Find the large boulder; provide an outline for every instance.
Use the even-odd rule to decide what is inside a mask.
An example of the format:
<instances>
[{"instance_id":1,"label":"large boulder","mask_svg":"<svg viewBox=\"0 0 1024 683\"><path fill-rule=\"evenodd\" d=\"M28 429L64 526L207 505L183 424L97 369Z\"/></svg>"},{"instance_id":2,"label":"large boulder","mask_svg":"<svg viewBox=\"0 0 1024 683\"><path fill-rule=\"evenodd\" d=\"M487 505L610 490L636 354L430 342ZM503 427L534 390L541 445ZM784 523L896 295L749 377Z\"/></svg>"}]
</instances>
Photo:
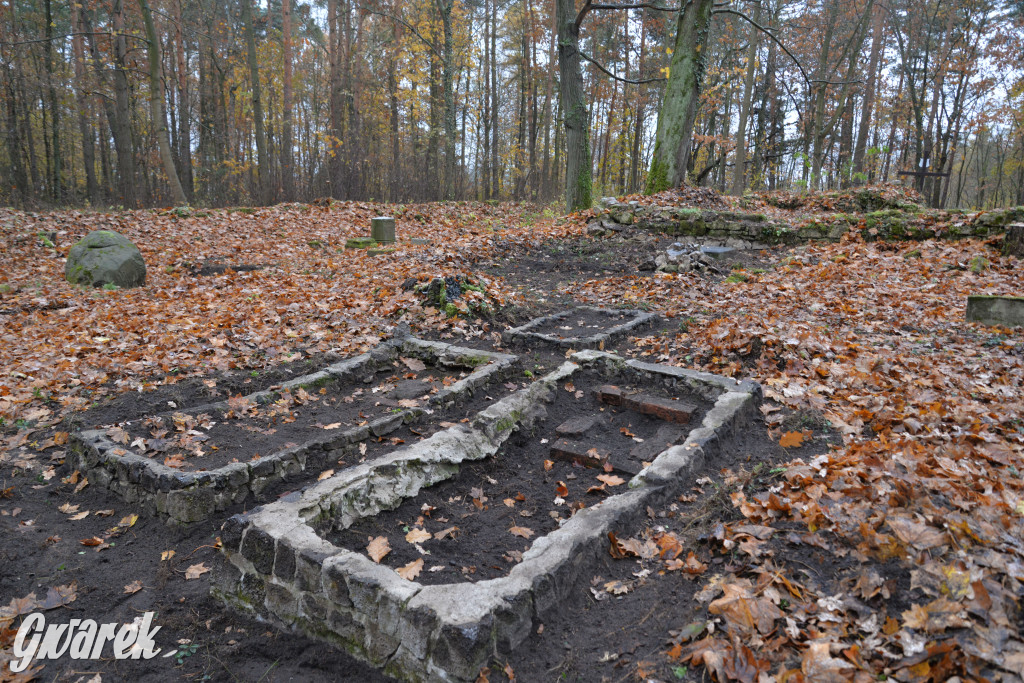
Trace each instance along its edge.
<instances>
[{"instance_id":1,"label":"large boulder","mask_svg":"<svg viewBox=\"0 0 1024 683\"><path fill-rule=\"evenodd\" d=\"M108 230L99 230L89 234L70 248L65 267L65 278L72 284L98 287L111 284L124 288L136 287L145 285L146 266L139 249L129 240L119 233Z\"/></svg>"}]
</instances>

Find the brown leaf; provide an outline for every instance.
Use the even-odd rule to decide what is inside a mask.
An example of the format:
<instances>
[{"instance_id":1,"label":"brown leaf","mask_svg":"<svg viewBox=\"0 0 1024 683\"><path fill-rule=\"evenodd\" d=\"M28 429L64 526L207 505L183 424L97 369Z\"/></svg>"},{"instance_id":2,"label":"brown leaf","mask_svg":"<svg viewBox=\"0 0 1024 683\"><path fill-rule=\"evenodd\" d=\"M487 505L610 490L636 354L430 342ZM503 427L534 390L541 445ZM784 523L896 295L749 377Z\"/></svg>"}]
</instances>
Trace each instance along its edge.
<instances>
[{"instance_id":1,"label":"brown leaf","mask_svg":"<svg viewBox=\"0 0 1024 683\"><path fill-rule=\"evenodd\" d=\"M421 572L425 561L421 558L419 558L396 570L396 573L403 578L409 581L413 581Z\"/></svg>"},{"instance_id":2,"label":"brown leaf","mask_svg":"<svg viewBox=\"0 0 1024 683\"><path fill-rule=\"evenodd\" d=\"M514 526L509 529L509 532L515 535L519 536L523 538L528 539L536 533L531 529L526 527L518 526Z\"/></svg>"},{"instance_id":3,"label":"brown leaf","mask_svg":"<svg viewBox=\"0 0 1024 683\"><path fill-rule=\"evenodd\" d=\"M91 537L93 538L84 539L80 540L80 544L86 546L92 547L101 545L105 541L98 537Z\"/></svg>"},{"instance_id":4,"label":"brown leaf","mask_svg":"<svg viewBox=\"0 0 1024 683\"><path fill-rule=\"evenodd\" d=\"M141 580L137 580L129 584L124 587L124 593L129 594L133 594L143 589L143 585Z\"/></svg>"},{"instance_id":5,"label":"brown leaf","mask_svg":"<svg viewBox=\"0 0 1024 683\"><path fill-rule=\"evenodd\" d=\"M458 529L458 526L452 526L447 528L433 534L434 540L442 540L447 537L455 538L455 534Z\"/></svg>"},{"instance_id":6,"label":"brown leaf","mask_svg":"<svg viewBox=\"0 0 1024 683\"><path fill-rule=\"evenodd\" d=\"M941 546L946 544L946 533L933 527L905 516L888 516L885 521L903 543L912 546L918 550L925 550Z\"/></svg>"},{"instance_id":7,"label":"brown leaf","mask_svg":"<svg viewBox=\"0 0 1024 683\"><path fill-rule=\"evenodd\" d=\"M379 563L387 554L391 552L391 548L387 537L383 536L378 536L370 541L367 547L367 552L369 556L374 562Z\"/></svg>"},{"instance_id":8,"label":"brown leaf","mask_svg":"<svg viewBox=\"0 0 1024 683\"><path fill-rule=\"evenodd\" d=\"M804 680L810 683L842 683L850 679L849 673L854 669L854 665L844 660L833 658L830 653L830 644L826 642L816 642L809 645L808 649L804 651L801 663L801 670L804 674Z\"/></svg>"},{"instance_id":9,"label":"brown leaf","mask_svg":"<svg viewBox=\"0 0 1024 683\"><path fill-rule=\"evenodd\" d=\"M206 567L204 563L197 563L188 567L185 573L185 579L190 580L199 578L203 574L209 572L210 568Z\"/></svg>"},{"instance_id":10,"label":"brown leaf","mask_svg":"<svg viewBox=\"0 0 1024 683\"><path fill-rule=\"evenodd\" d=\"M415 358L400 357L400 359L405 366L414 372L419 372L425 370L426 367L423 361Z\"/></svg>"},{"instance_id":11,"label":"brown leaf","mask_svg":"<svg viewBox=\"0 0 1024 683\"><path fill-rule=\"evenodd\" d=\"M429 540L433 537L431 533L417 527L412 529L406 534L405 539L408 542L412 544L419 543Z\"/></svg>"},{"instance_id":12,"label":"brown leaf","mask_svg":"<svg viewBox=\"0 0 1024 683\"><path fill-rule=\"evenodd\" d=\"M722 586L725 595L709 604L709 613L723 616L726 620L740 629L748 632L756 630L763 635L769 634L774 628L775 619L783 617L783 613L768 598L755 595L747 584L731 583Z\"/></svg>"},{"instance_id":13,"label":"brown leaf","mask_svg":"<svg viewBox=\"0 0 1024 683\"><path fill-rule=\"evenodd\" d=\"M783 448L797 448L801 446L804 440L804 436L803 432L792 431L784 433L779 442Z\"/></svg>"},{"instance_id":14,"label":"brown leaf","mask_svg":"<svg viewBox=\"0 0 1024 683\"><path fill-rule=\"evenodd\" d=\"M944 595L926 605L912 605L910 609L902 613L905 627L931 634L939 634L950 628L960 628L969 626L970 622L960 615L965 613L963 607L959 603L948 600Z\"/></svg>"},{"instance_id":15,"label":"brown leaf","mask_svg":"<svg viewBox=\"0 0 1024 683\"><path fill-rule=\"evenodd\" d=\"M621 485L625 483L624 479L618 476L609 474L602 474L595 477L600 481L609 486L616 486Z\"/></svg>"}]
</instances>

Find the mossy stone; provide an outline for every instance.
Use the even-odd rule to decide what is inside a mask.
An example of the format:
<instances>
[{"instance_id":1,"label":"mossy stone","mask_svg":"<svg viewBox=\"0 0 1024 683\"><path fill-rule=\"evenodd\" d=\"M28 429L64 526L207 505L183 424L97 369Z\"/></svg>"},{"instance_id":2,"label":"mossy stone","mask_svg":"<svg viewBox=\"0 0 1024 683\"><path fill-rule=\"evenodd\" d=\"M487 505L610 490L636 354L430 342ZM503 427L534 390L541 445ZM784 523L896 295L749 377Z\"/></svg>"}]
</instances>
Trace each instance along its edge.
<instances>
[{"instance_id":1,"label":"mossy stone","mask_svg":"<svg viewBox=\"0 0 1024 683\"><path fill-rule=\"evenodd\" d=\"M96 287L111 285L123 288L139 287L145 284L146 266L139 249L129 240L119 233L108 230L99 230L91 233L70 248L65 267L65 277L68 282L78 285Z\"/></svg>"}]
</instances>

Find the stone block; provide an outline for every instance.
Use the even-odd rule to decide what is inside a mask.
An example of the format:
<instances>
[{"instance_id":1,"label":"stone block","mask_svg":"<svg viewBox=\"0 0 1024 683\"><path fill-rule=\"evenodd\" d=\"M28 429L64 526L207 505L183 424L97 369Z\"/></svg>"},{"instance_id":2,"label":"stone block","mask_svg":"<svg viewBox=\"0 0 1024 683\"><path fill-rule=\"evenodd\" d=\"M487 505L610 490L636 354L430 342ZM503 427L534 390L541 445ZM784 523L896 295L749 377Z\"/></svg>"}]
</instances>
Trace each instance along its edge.
<instances>
[{"instance_id":1,"label":"stone block","mask_svg":"<svg viewBox=\"0 0 1024 683\"><path fill-rule=\"evenodd\" d=\"M371 219L371 238L383 244L391 244L396 241L395 226L395 219L392 217L376 217Z\"/></svg>"},{"instance_id":2,"label":"stone block","mask_svg":"<svg viewBox=\"0 0 1024 683\"><path fill-rule=\"evenodd\" d=\"M275 556L275 539L257 525L252 525L247 530L242 540L241 551L242 556L250 562L258 573L268 575L272 573Z\"/></svg>"},{"instance_id":3,"label":"stone block","mask_svg":"<svg viewBox=\"0 0 1024 683\"><path fill-rule=\"evenodd\" d=\"M967 322L977 322L988 325L1001 325L1007 327L1017 327L1024 326L1024 297L996 296L986 296L977 295L968 297L966 315Z\"/></svg>"}]
</instances>

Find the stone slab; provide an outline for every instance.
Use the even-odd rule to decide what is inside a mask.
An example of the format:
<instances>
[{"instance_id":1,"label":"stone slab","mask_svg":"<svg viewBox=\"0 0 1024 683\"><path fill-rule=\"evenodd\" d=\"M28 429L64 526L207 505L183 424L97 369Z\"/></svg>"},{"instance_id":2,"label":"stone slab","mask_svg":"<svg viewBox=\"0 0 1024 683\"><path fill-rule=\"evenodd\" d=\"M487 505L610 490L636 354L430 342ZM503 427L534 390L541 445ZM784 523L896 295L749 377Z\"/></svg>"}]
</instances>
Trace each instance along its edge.
<instances>
[{"instance_id":1,"label":"stone slab","mask_svg":"<svg viewBox=\"0 0 1024 683\"><path fill-rule=\"evenodd\" d=\"M1017 327L1024 326L1024 297L996 296L987 296L975 295L967 298L966 318L968 322L976 322L988 325L1001 325L1007 327Z\"/></svg>"},{"instance_id":2,"label":"stone slab","mask_svg":"<svg viewBox=\"0 0 1024 683\"><path fill-rule=\"evenodd\" d=\"M598 418L596 415L585 415L569 419L556 427L555 431L559 436L568 437L574 437L584 435L596 425Z\"/></svg>"}]
</instances>

